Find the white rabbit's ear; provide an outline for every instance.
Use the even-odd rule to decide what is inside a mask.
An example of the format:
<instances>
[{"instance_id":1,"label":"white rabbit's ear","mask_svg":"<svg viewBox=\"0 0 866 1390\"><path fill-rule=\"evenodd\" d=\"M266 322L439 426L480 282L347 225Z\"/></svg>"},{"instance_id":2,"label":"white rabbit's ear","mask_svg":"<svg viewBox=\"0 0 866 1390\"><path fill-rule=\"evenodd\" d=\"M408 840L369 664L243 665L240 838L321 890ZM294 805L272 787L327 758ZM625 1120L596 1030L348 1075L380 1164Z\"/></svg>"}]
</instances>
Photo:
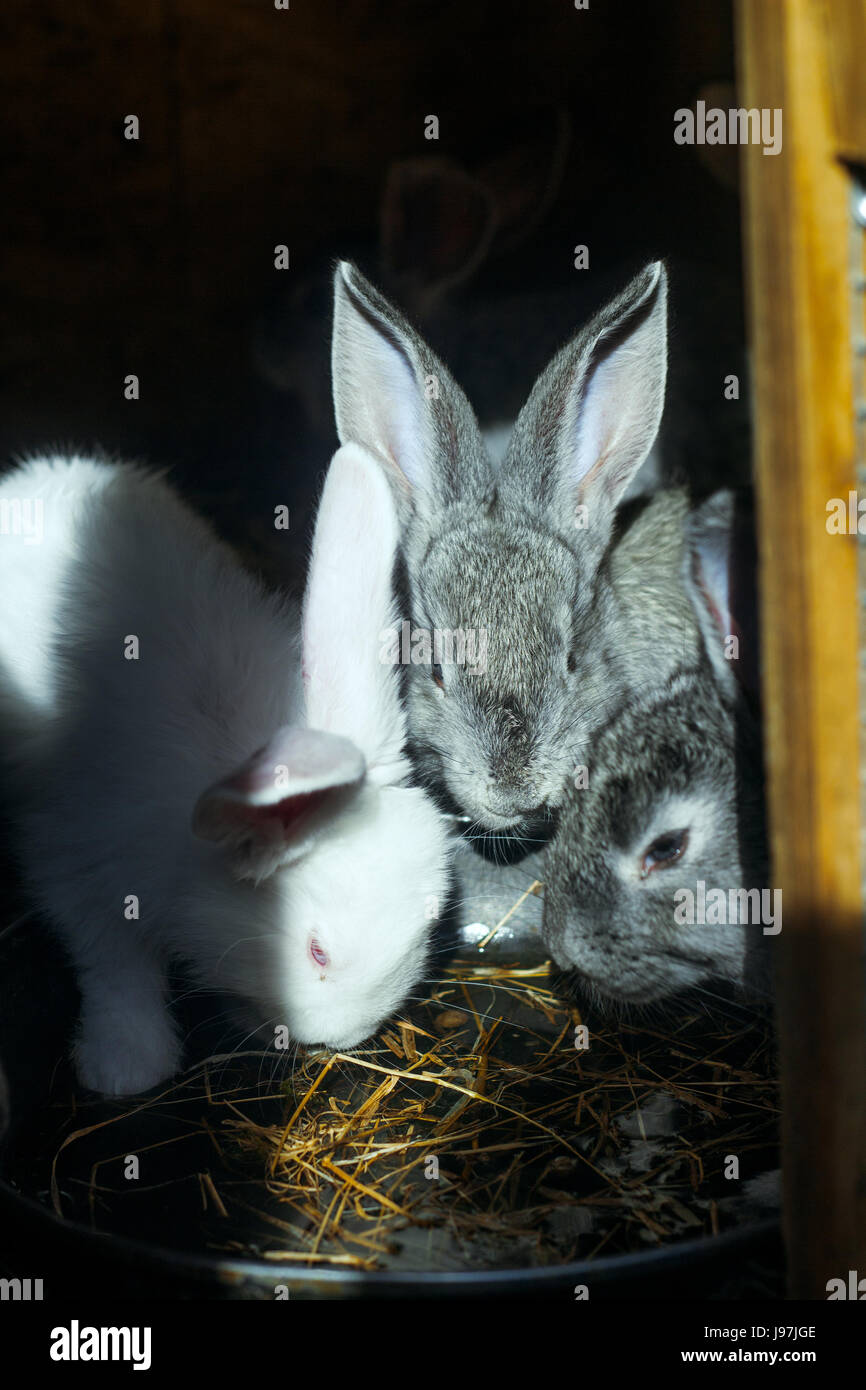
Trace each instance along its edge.
<instances>
[{"instance_id":1,"label":"white rabbit's ear","mask_svg":"<svg viewBox=\"0 0 866 1390\"><path fill-rule=\"evenodd\" d=\"M706 652L717 677L728 694L736 694L741 688L757 699L759 688L759 661L755 583L755 559L751 510L747 498L727 489L713 495L693 510L687 521L683 579L698 620Z\"/></svg>"},{"instance_id":2,"label":"white rabbit's ear","mask_svg":"<svg viewBox=\"0 0 866 1390\"><path fill-rule=\"evenodd\" d=\"M336 452L328 472L317 515L309 576L303 610L303 674L308 725L349 737L365 756L371 780L388 783L404 774L403 749L405 729L391 632L396 632L392 583L398 539L398 522L391 493L381 468L362 448L346 444Z\"/></svg>"},{"instance_id":3,"label":"white rabbit's ear","mask_svg":"<svg viewBox=\"0 0 866 1390\"><path fill-rule=\"evenodd\" d=\"M435 505L488 494L493 479L478 425L469 403L438 358L402 316L350 262L340 262L335 275L332 369L336 424L340 442L361 444L383 464L400 498L428 512Z\"/></svg>"},{"instance_id":4,"label":"white rabbit's ear","mask_svg":"<svg viewBox=\"0 0 866 1390\"><path fill-rule=\"evenodd\" d=\"M313 730L287 727L279 730L270 741L230 775L206 790L197 802L192 819L193 833L200 838L224 844L230 850L237 875L261 880L280 866L300 857L363 780L365 769L364 757L348 739Z\"/></svg>"},{"instance_id":5,"label":"white rabbit's ear","mask_svg":"<svg viewBox=\"0 0 866 1390\"><path fill-rule=\"evenodd\" d=\"M666 274L662 262L652 262L615 299L606 305L577 337L558 354L538 380L516 424L504 469L508 488L538 498L557 525L581 538L584 533L600 554L610 535L615 507L652 448L662 416L667 363Z\"/></svg>"}]
</instances>

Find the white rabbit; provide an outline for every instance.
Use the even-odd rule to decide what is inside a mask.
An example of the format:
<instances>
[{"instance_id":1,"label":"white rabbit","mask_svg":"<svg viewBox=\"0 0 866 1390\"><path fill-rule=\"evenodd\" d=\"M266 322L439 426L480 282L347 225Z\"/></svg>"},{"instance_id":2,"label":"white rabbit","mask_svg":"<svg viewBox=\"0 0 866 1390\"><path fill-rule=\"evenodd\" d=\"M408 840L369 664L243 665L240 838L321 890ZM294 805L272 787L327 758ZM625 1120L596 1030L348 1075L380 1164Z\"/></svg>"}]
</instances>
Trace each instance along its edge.
<instances>
[{"instance_id":1,"label":"white rabbit","mask_svg":"<svg viewBox=\"0 0 866 1390\"><path fill-rule=\"evenodd\" d=\"M37 458L0 482L0 510L6 518L40 518L33 526L7 524L0 536L0 707L14 735L9 760L17 802L17 853L31 894L70 951L82 997L75 1061L82 1084L113 1095L140 1092L173 1075L181 1062L181 1042L167 1001L166 966L173 956L184 960L204 987L229 990L251 1000L262 1020L299 1041L343 1048L359 1043L402 1001L424 972L431 926L448 891L449 838L445 821L422 790L401 785L408 774L397 671L379 661L380 630L393 619L391 580L398 533L393 503L379 467L355 446L338 450L330 467L319 510L303 616L303 689L296 619L284 600L265 591L160 476L137 468L79 458Z\"/></svg>"}]
</instances>

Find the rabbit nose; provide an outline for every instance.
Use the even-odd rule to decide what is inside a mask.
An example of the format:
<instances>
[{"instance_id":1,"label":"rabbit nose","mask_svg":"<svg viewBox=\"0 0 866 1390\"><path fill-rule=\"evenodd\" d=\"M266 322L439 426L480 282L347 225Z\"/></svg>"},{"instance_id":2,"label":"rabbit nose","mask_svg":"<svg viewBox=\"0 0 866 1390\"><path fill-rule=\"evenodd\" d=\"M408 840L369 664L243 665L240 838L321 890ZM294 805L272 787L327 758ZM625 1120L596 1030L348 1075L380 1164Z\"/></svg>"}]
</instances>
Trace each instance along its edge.
<instances>
[{"instance_id":1,"label":"rabbit nose","mask_svg":"<svg viewBox=\"0 0 866 1390\"><path fill-rule=\"evenodd\" d=\"M486 794L488 808L500 814L506 814L521 818L536 815L544 809L544 803L539 803L536 789L523 787L518 780L505 777L491 779L488 783Z\"/></svg>"},{"instance_id":2,"label":"rabbit nose","mask_svg":"<svg viewBox=\"0 0 866 1390\"><path fill-rule=\"evenodd\" d=\"M563 971L569 971L573 966L568 949L566 928L562 922L545 919L542 928L542 937L544 945L556 967Z\"/></svg>"},{"instance_id":3,"label":"rabbit nose","mask_svg":"<svg viewBox=\"0 0 866 1390\"><path fill-rule=\"evenodd\" d=\"M545 811L545 803L538 800L537 790L532 786L527 789L516 787L510 797L510 806L514 814L526 819L539 815Z\"/></svg>"},{"instance_id":4,"label":"rabbit nose","mask_svg":"<svg viewBox=\"0 0 866 1390\"><path fill-rule=\"evenodd\" d=\"M540 800L540 793L531 776L530 767L530 751L527 745L528 741L523 733L515 736L507 735L490 754L488 764L488 775L490 784L507 790L512 795L527 801L531 799Z\"/></svg>"},{"instance_id":5,"label":"rabbit nose","mask_svg":"<svg viewBox=\"0 0 866 1390\"><path fill-rule=\"evenodd\" d=\"M548 949L552 960L555 966L560 970L565 972L570 971L573 967L573 963L565 949L563 944L559 942L555 945L548 943Z\"/></svg>"}]
</instances>

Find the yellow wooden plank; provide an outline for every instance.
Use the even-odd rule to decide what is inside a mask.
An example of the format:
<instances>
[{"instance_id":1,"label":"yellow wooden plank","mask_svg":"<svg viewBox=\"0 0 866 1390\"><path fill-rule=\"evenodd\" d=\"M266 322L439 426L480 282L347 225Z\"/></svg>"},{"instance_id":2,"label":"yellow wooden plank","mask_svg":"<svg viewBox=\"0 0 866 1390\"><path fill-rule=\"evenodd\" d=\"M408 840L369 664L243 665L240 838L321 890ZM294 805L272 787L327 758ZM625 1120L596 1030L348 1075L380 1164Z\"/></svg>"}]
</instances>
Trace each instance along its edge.
<instances>
[{"instance_id":1,"label":"yellow wooden plank","mask_svg":"<svg viewBox=\"0 0 866 1390\"><path fill-rule=\"evenodd\" d=\"M857 537L828 534L826 502L855 488L849 281L849 180L837 155L826 35L832 19L821 0L739 0L738 29L741 105L783 110L783 153L767 157L758 146L744 147L745 230L756 405L756 470L761 556L760 572L773 881L783 889L784 927L778 942L786 1234L793 1296L826 1297L826 1282L856 1267L866 1274L866 1039L860 848Z\"/></svg>"}]
</instances>

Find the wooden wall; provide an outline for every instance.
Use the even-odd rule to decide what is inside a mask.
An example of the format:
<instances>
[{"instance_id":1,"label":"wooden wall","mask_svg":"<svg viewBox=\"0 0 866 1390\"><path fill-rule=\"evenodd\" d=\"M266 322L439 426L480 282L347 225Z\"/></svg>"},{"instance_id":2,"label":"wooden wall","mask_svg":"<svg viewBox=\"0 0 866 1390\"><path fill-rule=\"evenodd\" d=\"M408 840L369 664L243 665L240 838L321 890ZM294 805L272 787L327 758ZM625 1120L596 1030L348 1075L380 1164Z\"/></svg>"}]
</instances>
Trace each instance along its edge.
<instances>
[{"instance_id":1,"label":"wooden wall","mask_svg":"<svg viewBox=\"0 0 866 1390\"><path fill-rule=\"evenodd\" d=\"M773 878L783 889L784 928L778 940L786 1229L792 1295L825 1298L828 1280L866 1269L866 939L864 935L861 846L860 649L857 534L831 534L826 504L858 487L853 381L852 249L864 235L852 225L852 180L842 156L857 148L866 164L863 89L846 80L855 32L866 38L866 7L858 0L791 0L784 6L741 0L738 31L744 103L783 110L783 153L768 160L755 148L744 149L746 180L746 258L755 360L756 482L760 519L764 692Z\"/></svg>"}]
</instances>

